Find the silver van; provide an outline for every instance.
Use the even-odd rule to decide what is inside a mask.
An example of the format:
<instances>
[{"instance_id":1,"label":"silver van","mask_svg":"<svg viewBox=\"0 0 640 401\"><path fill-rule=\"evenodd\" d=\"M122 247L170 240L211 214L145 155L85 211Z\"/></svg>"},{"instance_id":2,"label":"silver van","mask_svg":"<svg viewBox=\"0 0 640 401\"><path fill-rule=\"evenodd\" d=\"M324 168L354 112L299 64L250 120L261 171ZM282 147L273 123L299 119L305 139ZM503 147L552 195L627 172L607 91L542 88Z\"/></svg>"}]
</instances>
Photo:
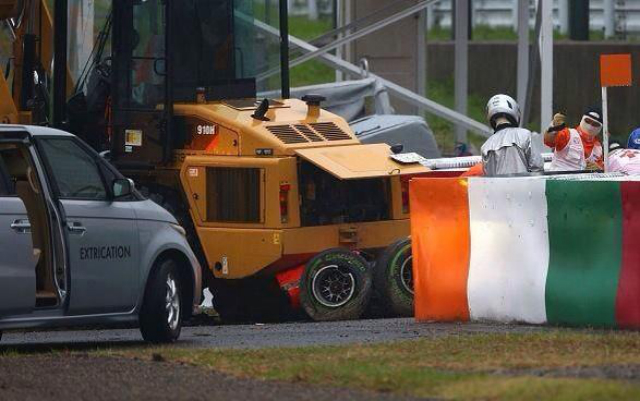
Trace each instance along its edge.
<instances>
[{"instance_id":1,"label":"silver van","mask_svg":"<svg viewBox=\"0 0 640 401\"><path fill-rule=\"evenodd\" d=\"M185 231L167 211L139 194L128 180L87 145L71 134L43 127L0 125L0 330L100 324L139 323L144 339L151 342L170 342L179 338L183 319L191 314L201 297L201 269L185 238Z\"/></svg>"}]
</instances>

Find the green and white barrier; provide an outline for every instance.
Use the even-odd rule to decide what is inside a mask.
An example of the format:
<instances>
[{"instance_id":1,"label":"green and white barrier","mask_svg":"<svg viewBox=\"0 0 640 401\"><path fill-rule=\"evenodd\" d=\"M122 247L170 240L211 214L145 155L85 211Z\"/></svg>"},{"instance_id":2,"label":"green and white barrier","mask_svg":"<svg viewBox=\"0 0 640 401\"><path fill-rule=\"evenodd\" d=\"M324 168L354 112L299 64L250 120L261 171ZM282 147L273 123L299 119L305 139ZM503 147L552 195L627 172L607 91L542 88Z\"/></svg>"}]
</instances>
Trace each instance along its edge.
<instances>
[{"instance_id":1,"label":"green and white barrier","mask_svg":"<svg viewBox=\"0 0 640 401\"><path fill-rule=\"evenodd\" d=\"M591 176L569 177L550 179L539 177L523 178L413 179L411 184L412 228L416 315L418 320L483 320L583 326L640 327L640 183L621 178L595 179Z\"/></svg>"}]
</instances>

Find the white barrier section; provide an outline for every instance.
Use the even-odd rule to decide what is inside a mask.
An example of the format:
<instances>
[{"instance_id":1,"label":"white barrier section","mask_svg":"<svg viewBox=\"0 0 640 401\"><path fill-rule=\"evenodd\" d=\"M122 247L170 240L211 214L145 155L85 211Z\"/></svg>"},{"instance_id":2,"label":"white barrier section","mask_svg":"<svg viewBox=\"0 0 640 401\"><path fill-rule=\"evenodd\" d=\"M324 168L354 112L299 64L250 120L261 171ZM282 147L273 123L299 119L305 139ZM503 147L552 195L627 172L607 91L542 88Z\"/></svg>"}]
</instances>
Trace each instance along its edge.
<instances>
[{"instance_id":1,"label":"white barrier section","mask_svg":"<svg viewBox=\"0 0 640 401\"><path fill-rule=\"evenodd\" d=\"M517 321L537 324L546 322L545 289L549 260L547 205L545 193L545 181L522 178L502 179L473 178L468 181L471 243L470 250L470 266L467 292L471 320L490 320L506 322Z\"/></svg>"}]
</instances>

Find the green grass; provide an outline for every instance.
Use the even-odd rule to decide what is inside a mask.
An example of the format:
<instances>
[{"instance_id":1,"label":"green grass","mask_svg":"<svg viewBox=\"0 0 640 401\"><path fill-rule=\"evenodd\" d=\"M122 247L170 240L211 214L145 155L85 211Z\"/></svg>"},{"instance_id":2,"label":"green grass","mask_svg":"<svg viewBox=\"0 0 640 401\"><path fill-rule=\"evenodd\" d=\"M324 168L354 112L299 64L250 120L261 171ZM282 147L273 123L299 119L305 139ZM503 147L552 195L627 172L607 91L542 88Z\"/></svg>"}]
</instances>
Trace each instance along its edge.
<instances>
[{"instance_id":1,"label":"green grass","mask_svg":"<svg viewBox=\"0 0 640 401\"><path fill-rule=\"evenodd\" d=\"M516 32L511 27L491 27L483 25L478 25L472 29L472 39L485 41L488 40L517 40L518 37ZM428 40L443 41L452 40L452 33L450 28L445 28L438 26L436 26L427 33Z\"/></svg>"},{"instance_id":2,"label":"green grass","mask_svg":"<svg viewBox=\"0 0 640 401\"><path fill-rule=\"evenodd\" d=\"M640 386L625 381L563 377L536 377L528 373L527 369L556 368L632 364L640 364L640 333L618 332L552 330L533 334L464 334L385 344L246 350L197 349L169 347L103 351L101 355L149 359L158 354L168 361L190 364L242 377L336 386L425 397L440 397L456 399L483 399L534 400L548 398L565 400L606 399L640 399Z\"/></svg>"},{"instance_id":3,"label":"green grass","mask_svg":"<svg viewBox=\"0 0 640 401\"><path fill-rule=\"evenodd\" d=\"M291 69L291 87L298 87L331 82L335 81L335 71L331 68L317 61L309 61ZM315 21L309 20L308 18L299 16L293 16L289 18L290 32L292 35L305 40L311 40L333 29L333 24L331 20L322 18Z\"/></svg>"},{"instance_id":4,"label":"green grass","mask_svg":"<svg viewBox=\"0 0 640 401\"><path fill-rule=\"evenodd\" d=\"M320 18L314 21L302 16L290 16L289 21L289 28L291 35L292 35L305 40L310 40L320 36L325 33L331 31L333 28L333 23L331 19L325 18Z\"/></svg>"},{"instance_id":5,"label":"green grass","mask_svg":"<svg viewBox=\"0 0 640 401\"><path fill-rule=\"evenodd\" d=\"M477 41L514 41L518 39L518 34L510 27L494 27L479 24L474 27L472 31L472 40ZM428 40L435 41L445 41L452 40L451 28L445 28L436 26L427 33ZM589 34L589 41L599 41L604 40L604 32L601 30L592 30ZM554 30L554 40L565 40L569 39L568 34L563 34L558 30ZM529 33L531 39L535 36L535 32L532 28ZM631 37L623 40L636 40L638 38ZM615 38L611 40L622 40Z\"/></svg>"},{"instance_id":6,"label":"green grass","mask_svg":"<svg viewBox=\"0 0 640 401\"><path fill-rule=\"evenodd\" d=\"M434 133L437 142L444 155L453 154L455 145L455 125L442 118L427 114L426 117L429 124ZM449 79L445 81L436 81L432 80L428 82L427 91L427 97L447 107L454 108L454 86L453 79ZM485 122L485 117L484 112L486 100L475 94L470 94L468 98L467 112L469 117L480 122ZM468 136L470 144L479 149L486 139L479 135L469 132Z\"/></svg>"}]
</instances>

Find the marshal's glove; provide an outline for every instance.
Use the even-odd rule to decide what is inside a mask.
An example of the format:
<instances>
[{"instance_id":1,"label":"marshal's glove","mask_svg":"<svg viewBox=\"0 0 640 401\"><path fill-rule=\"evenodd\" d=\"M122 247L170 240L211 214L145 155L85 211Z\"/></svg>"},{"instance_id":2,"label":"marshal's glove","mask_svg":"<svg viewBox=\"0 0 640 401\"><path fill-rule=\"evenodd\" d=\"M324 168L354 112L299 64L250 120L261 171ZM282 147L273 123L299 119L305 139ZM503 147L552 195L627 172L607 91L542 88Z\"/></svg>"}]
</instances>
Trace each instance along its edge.
<instances>
[{"instance_id":1,"label":"marshal's glove","mask_svg":"<svg viewBox=\"0 0 640 401\"><path fill-rule=\"evenodd\" d=\"M590 161L588 162L587 163L586 170L591 171L598 171L603 169L596 163L591 161Z\"/></svg>"},{"instance_id":2,"label":"marshal's glove","mask_svg":"<svg viewBox=\"0 0 640 401\"><path fill-rule=\"evenodd\" d=\"M553 117L553 119L547 131L547 132L552 133L554 133L562 130L566 128L566 117L564 114L560 113L556 113Z\"/></svg>"}]
</instances>

